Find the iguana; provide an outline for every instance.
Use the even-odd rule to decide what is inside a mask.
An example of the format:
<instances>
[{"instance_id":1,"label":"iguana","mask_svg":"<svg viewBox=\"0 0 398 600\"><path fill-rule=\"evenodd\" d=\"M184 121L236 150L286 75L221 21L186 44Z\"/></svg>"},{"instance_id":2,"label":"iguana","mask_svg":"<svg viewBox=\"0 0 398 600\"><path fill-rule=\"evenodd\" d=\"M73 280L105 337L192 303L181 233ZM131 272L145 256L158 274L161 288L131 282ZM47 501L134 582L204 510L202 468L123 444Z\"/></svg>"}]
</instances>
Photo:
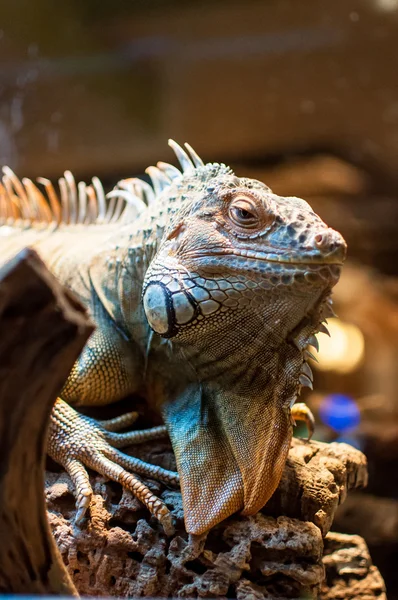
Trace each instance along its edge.
<instances>
[{"instance_id":1,"label":"iguana","mask_svg":"<svg viewBox=\"0 0 398 600\"><path fill-rule=\"evenodd\" d=\"M327 227L303 199L277 196L258 180L237 177L225 164L204 163L187 143L184 149L170 139L182 170L163 162L147 169L153 185L139 179L123 179L109 195L108 204L98 177L88 186L76 182L69 171L59 180L60 198L49 180L40 178L37 184L26 178L19 180L9 168L4 168L0 197L0 255L4 261L26 245L35 248L58 279L85 304L97 327L76 364L52 412L47 452L67 470L76 488L77 521L81 521L93 495L86 470L87 466L130 489L170 531L173 524L168 509L142 482L138 475L148 475L172 485L181 483L186 530L199 535L236 511L249 516L264 506L278 485L290 445L295 419L305 420L311 431L313 418L305 404L295 403L302 386L312 386L309 345L316 346L315 332L326 331L322 321L332 313L330 294L339 277L347 246L339 233ZM165 425L142 431L118 432L134 422L135 412L102 423L79 413L74 406L108 404L130 394L139 394L163 417ZM172 442L178 474L144 462L123 453L117 448L166 435L166 428Z\"/></svg>"}]
</instances>

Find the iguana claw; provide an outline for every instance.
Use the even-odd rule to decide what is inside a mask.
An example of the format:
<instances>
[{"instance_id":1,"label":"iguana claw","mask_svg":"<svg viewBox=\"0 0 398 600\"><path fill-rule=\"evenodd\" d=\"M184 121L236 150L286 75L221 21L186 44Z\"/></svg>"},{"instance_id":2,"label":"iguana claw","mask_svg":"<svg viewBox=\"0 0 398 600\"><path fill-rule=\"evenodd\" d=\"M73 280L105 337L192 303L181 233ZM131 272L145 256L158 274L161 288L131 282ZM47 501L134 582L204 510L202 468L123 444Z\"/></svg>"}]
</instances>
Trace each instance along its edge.
<instances>
[{"instance_id":1,"label":"iguana claw","mask_svg":"<svg viewBox=\"0 0 398 600\"><path fill-rule=\"evenodd\" d=\"M291 417L294 425L296 425L296 421L300 421L304 422L307 428L308 434L307 440L309 441L312 437L314 432L315 426L315 420L313 415L311 411L308 406L304 403L300 402L293 405L291 409Z\"/></svg>"}]
</instances>

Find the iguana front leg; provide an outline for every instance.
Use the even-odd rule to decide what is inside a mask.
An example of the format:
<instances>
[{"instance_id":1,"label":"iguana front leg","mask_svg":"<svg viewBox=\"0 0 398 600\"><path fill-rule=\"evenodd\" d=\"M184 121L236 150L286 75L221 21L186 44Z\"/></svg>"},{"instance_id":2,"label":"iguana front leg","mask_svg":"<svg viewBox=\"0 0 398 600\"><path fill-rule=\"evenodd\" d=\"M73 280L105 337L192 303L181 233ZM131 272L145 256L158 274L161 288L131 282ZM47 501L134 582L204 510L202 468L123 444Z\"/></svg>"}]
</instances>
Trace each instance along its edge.
<instances>
[{"instance_id":1,"label":"iguana front leg","mask_svg":"<svg viewBox=\"0 0 398 600\"><path fill-rule=\"evenodd\" d=\"M93 493L86 468L86 466L121 484L138 498L162 524L167 534L173 530L171 516L165 504L158 498L136 477L130 471L162 481L169 485L178 485L179 478L177 473L144 462L121 452L118 448L161 438L167 435L166 427L161 426L146 430L119 433L115 432L114 420L100 422L79 413L60 398L58 398L54 407L49 428L47 452L52 458L64 466L76 488L76 523L81 522L90 504ZM124 427L129 420L127 414L119 423ZM137 413L129 413L132 422Z\"/></svg>"},{"instance_id":2,"label":"iguana front leg","mask_svg":"<svg viewBox=\"0 0 398 600\"><path fill-rule=\"evenodd\" d=\"M77 406L90 406L107 405L135 392L139 391L142 377L142 359L134 345L126 340L113 325L110 319L101 315L101 319L95 320L100 323L88 341L82 353L76 362L61 393L62 398L70 404Z\"/></svg>"},{"instance_id":3,"label":"iguana front leg","mask_svg":"<svg viewBox=\"0 0 398 600\"><path fill-rule=\"evenodd\" d=\"M67 470L76 488L76 503L77 509L76 522L81 522L88 507L93 493L86 469L88 467L120 483L134 494L160 521L168 533L172 531L171 515L162 501L151 493L149 489L129 471L158 479L168 484L178 485L179 479L178 474L144 462L121 452L118 448L167 436L166 428L162 426L146 430L121 433L116 432L133 423L138 414L132 412L116 419L100 422L79 413L63 400L76 404L88 405L109 403L137 390L139 357L134 355L134 347L123 338L110 322L103 322L101 329L96 330L76 363L62 392L62 398L57 399L51 417L48 439L48 454Z\"/></svg>"}]
</instances>

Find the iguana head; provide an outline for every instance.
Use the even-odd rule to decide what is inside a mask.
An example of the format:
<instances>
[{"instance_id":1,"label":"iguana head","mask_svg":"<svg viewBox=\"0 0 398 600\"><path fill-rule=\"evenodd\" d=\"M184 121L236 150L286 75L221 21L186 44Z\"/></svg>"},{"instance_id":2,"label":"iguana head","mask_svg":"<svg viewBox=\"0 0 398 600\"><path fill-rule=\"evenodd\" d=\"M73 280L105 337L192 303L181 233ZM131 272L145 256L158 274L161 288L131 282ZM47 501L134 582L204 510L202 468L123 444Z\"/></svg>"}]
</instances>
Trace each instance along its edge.
<instances>
[{"instance_id":1,"label":"iguana head","mask_svg":"<svg viewBox=\"0 0 398 600\"><path fill-rule=\"evenodd\" d=\"M172 144L184 168L181 174L161 163L161 171L150 173L156 184L168 177L169 181L158 200L166 219L162 240L146 274L143 290L143 305L150 326L159 335L170 340L181 367L181 383L165 402L163 409L180 471L187 529L193 533L201 533L236 510L250 514L260 509L272 494L280 479L292 435L290 410L303 384L311 385L311 373L306 363L308 345L327 314L331 289L337 283L347 247L341 235L327 226L303 199L279 197L260 181L238 177L223 164L203 164L188 145L189 157L176 143Z\"/></svg>"}]
</instances>

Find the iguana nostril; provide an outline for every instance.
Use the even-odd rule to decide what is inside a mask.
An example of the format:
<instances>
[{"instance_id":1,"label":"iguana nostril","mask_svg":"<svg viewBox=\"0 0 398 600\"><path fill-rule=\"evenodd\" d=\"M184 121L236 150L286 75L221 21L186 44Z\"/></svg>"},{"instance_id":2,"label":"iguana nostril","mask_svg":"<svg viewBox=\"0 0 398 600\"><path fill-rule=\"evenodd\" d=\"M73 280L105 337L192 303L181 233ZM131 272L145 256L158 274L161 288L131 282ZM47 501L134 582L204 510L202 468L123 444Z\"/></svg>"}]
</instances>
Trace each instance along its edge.
<instances>
[{"instance_id":1,"label":"iguana nostril","mask_svg":"<svg viewBox=\"0 0 398 600\"><path fill-rule=\"evenodd\" d=\"M329 241L329 235L326 233L319 233L314 236L314 240L317 246L321 248L325 247L325 246Z\"/></svg>"},{"instance_id":2,"label":"iguana nostril","mask_svg":"<svg viewBox=\"0 0 398 600\"><path fill-rule=\"evenodd\" d=\"M312 239L313 246L315 246L317 250L323 253L327 253L329 258L333 256L339 262L344 260L346 252L346 243L340 234L331 228L329 228L315 234Z\"/></svg>"}]
</instances>

